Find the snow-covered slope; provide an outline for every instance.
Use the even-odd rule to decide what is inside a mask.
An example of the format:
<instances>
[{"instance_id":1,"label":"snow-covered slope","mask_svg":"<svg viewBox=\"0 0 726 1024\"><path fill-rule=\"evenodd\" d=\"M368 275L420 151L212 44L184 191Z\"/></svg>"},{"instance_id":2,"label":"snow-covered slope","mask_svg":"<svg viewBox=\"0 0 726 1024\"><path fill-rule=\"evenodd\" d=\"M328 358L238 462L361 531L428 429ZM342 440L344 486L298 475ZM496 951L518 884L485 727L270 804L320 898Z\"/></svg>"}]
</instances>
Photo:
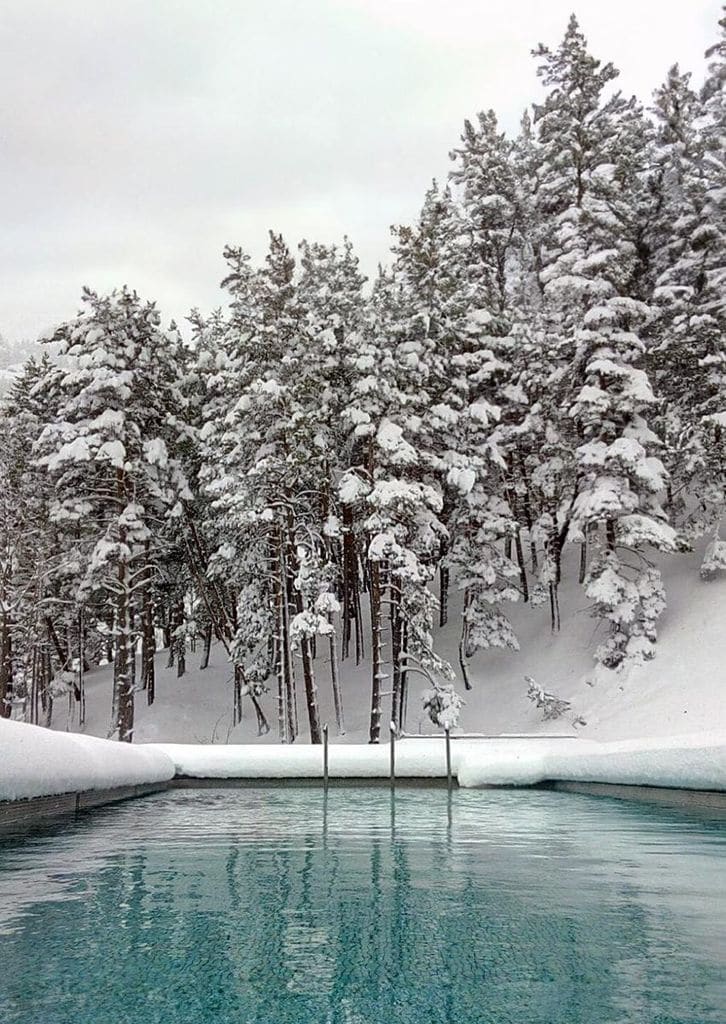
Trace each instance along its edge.
<instances>
[{"instance_id":1,"label":"snow-covered slope","mask_svg":"<svg viewBox=\"0 0 726 1024\"><path fill-rule=\"evenodd\" d=\"M550 632L548 607L514 606L511 617L521 644L520 652L492 651L471 662L473 689L467 693L461 721L464 730L493 734L517 732L575 732L585 738L608 739L689 734L726 727L726 577L704 582L698 574L702 550L689 555L672 556L662 564L669 605L660 622L657 658L625 675L595 670L592 653L601 638L581 587L574 580L575 572L568 570L561 594L562 629L557 635ZM157 700L150 709L142 692L137 695L136 740L188 743L244 743L257 740L254 716L247 701L243 723L232 729L232 680L222 649L216 649L209 669L198 671L198 654L189 653L187 674L179 679L165 667L166 653L158 655ZM336 737L328 665L324 657L319 657L316 667L323 720L331 723L332 742L367 740L370 664L345 661L341 668L347 729L344 737ZM108 731L111 699L111 671L105 667L87 676L88 710L86 731L103 737ZM571 711L555 722L543 722L542 713L528 699L524 676L532 676L543 688L571 702ZM431 731L431 724L421 711L419 697L426 681L412 676L406 725L407 732ZM438 648L456 667L459 623L457 602L452 599L449 625L437 637ZM57 702L53 727L77 729L74 704L70 720L63 702ZM265 741L276 742L274 693L268 693L262 702L272 728ZM301 691L298 696L302 741L306 737L304 699Z\"/></svg>"},{"instance_id":2,"label":"snow-covered slope","mask_svg":"<svg viewBox=\"0 0 726 1024\"><path fill-rule=\"evenodd\" d=\"M0 719L0 800L11 800L86 790L101 789L169 780L174 774L174 764L160 748L132 747L127 744L113 743L90 736L54 733L39 727Z\"/></svg>"}]
</instances>

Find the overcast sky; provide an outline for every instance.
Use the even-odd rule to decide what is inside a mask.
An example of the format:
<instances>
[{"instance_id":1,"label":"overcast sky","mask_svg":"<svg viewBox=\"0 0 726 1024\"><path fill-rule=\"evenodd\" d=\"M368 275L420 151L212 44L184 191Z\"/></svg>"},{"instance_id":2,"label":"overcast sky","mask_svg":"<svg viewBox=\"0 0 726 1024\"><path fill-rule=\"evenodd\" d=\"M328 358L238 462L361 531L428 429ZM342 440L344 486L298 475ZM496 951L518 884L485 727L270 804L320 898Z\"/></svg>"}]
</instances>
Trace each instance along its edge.
<instances>
[{"instance_id":1,"label":"overcast sky","mask_svg":"<svg viewBox=\"0 0 726 1024\"><path fill-rule=\"evenodd\" d=\"M75 312L83 283L101 291L125 283L158 302L165 316L182 318L193 304L207 310L223 302L221 250L226 242L240 244L258 258L264 254L268 228L282 231L293 247L303 237L329 242L349 234L368 273L387 255L390 224L413 220L432 176L443 178L464 118L492 106L506 128L512 130L538 89L531 49L540 41L556 46L574 7L594 54L621 68L621 88L646 100L674 61L702 78L704 49L716 40L720 0L0 0L0 213L0 335L12 342L31 337Z\"/></svg>"}]
</instances>

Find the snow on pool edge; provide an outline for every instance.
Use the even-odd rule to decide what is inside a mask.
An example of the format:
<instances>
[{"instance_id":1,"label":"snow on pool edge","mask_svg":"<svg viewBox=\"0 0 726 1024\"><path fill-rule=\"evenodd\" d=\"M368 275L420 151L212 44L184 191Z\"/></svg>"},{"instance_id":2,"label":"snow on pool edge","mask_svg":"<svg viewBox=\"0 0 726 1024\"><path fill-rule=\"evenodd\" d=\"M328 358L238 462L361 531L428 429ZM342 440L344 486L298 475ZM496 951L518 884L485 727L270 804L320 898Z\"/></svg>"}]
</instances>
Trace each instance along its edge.
<instances>
[{"instance_id":1,"label":"snow on pool edge","mask_svg":"<svg viewBox=\"0 0 726 1024\"><path fill-rule=\"evenodd\" d=\"M18 722L0 720L0 801L171 780L175 774L209 778L320 778L322 774L322 746L246 745L123 744L78 734L56 732ZM593 782L691 789L726 790L726 731L672 737L608 742L544 737L452 741L452 771L462 787L497 785L524 786L547 781ZM330 778L388 778L390 750L388 746L333 744L329 750ZM444 739L400 739L396 745L396 775L409 778L443 778L446 772Z\"/></svg>"},{"instance_id":2,"label":"snow on pool edge","mask_svg":"<svg viewBox=\"0 0 726 1024\"><path fill-rule=\"evenodd\" d=\"M0 800L15 800L89 790L108 789L123 786L168 781L175 775L174 763L163 750L149 746L136 746L73 733L60 733L28 724L0 719Z\"/></svg>"},{"instance_id":3,"label":"snow on pool edge","mask_svg":"<svg viewBox=\"0 0 726 1024\"><path fill-rule=\"evenodd\" d=\"M726 731L662 738L603 742L543 737L476 740L456 740L452 742L452 770L462 787L501 785L525 786L547 781L578 781L694 789L726 790ZM307 745L216 745L154 744L170 756L179 774L191 777L220 778L319 778L322 774L322 747ZM329 749L329 773L331 778L385 778L389 776L389 745L332 745ZM408 739L396 743L396 773L398 777L419 778L445 777L446 771L444 739Z\"/></svg>"},{"instance_id":4,"label":"snow on pool edge","mask_svg":"<svg viewBox=\"0 0 726 1024\"><path fill-rule=\"evenodd\" d=\"M459 764L457 781L464 787L492 785L522 785L548 781L590 782L704 790L726 790L726 734L722 731L665 738L599 742L579 739L575 741L493 741L485 751L467 753Z\"/></svg>"}]
</instances>

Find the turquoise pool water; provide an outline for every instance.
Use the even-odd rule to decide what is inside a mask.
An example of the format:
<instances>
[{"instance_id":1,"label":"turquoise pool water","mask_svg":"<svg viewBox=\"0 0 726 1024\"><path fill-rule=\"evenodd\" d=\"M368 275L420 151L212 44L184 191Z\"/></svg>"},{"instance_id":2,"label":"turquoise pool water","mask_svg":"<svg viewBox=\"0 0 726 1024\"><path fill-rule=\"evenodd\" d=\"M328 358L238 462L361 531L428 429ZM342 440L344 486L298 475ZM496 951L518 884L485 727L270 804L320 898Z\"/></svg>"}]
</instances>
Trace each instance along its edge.
<instances>
[{"instance_id":1,"label":"turquoise pool water","mask_svg":"<svg viewBox=\"0 0 726 1024\"><path fill-rule=\"evenodd\" d=\"M0 843L0 1021L4 1024L453 1024L722 1024L726 1021L726 825L635 805L543 791L457 791L448 810L445 790L399 789L393 808L386 789L331 789L326 805L317 789L181 790L101 810L62 829Z\"/></svg>"}]
</instances>

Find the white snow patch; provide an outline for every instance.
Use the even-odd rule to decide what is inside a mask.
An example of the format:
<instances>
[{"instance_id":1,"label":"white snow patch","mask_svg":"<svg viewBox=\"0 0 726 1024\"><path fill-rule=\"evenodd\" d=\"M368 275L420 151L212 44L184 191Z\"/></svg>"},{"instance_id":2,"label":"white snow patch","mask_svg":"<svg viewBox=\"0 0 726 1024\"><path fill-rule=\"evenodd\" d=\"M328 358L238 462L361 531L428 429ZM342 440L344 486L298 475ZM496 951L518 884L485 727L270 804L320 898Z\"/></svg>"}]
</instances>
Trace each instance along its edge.
<instances>
[{"instance_id":1,"label":"white snow patch","mask_svg":"<svg viewBox=\"0 0 726 1024\"><path fill-rule=\"evenodd\" d=\"M126 456L126 449L122 442L118 440L112 440L104 443L100 446L96 454L96 461L107 461L117 468L123 468Z\"/></svg>"},{"instance_id":2,"label":"white snow patch","mask_svg":"<svg viewBox=\"0 0 726 1024\"><path fill-rule=\"evenodd\" d=\"M406 465L415 464L417 460L416 450L403 438L401 427L384 417L377 432L377 443L380 448L387 453L392 463L396 465Z\"/></svg>"}]
</instances>

